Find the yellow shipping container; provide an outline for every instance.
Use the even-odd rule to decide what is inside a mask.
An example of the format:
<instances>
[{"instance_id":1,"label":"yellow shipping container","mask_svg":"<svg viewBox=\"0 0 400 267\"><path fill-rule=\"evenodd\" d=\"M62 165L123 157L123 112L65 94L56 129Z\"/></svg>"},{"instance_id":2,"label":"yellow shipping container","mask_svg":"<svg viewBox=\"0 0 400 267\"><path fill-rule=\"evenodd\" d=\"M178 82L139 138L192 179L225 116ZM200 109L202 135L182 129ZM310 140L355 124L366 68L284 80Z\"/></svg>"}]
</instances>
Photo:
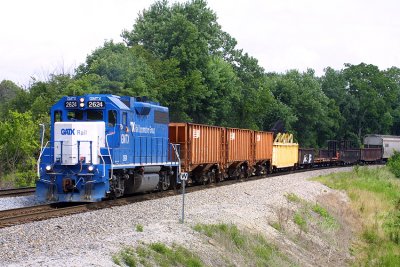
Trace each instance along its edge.
<instances>
[{"instance_id":1,"label":"yellow shipping container","mask_svg":"<svg viewBox=\"0 0 400 267\"><path fill-rule=\"evenodd\" d=\"M274 141L273 147L272 166L275 168L287 168L294 167L298 162L298 151L299 147L298 144L293 142L293 136L290 134L278 134Z\"/></svg>"}]
</instances>

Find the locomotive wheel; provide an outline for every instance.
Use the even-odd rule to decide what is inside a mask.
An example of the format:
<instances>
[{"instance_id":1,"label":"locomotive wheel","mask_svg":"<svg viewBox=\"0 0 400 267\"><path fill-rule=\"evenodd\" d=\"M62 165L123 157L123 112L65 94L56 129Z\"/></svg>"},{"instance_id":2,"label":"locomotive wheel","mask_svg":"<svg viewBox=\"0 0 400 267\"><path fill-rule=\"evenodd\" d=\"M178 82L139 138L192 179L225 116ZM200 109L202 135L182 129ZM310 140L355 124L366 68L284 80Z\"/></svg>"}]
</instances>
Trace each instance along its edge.
<instances>
[{"instance_id":1,"label":"locomotive wheel","mask_svg":"<svg viewBox=\"0 0 400 267\"><path fill-rule=\"evenodd\" d=\"M169 189L170 186L170 182L168 178L169 177L165 177L165 179L164 177L160 183L161 185L160 187L161 191L165 191Z\"/></svg>"}]
</instances>

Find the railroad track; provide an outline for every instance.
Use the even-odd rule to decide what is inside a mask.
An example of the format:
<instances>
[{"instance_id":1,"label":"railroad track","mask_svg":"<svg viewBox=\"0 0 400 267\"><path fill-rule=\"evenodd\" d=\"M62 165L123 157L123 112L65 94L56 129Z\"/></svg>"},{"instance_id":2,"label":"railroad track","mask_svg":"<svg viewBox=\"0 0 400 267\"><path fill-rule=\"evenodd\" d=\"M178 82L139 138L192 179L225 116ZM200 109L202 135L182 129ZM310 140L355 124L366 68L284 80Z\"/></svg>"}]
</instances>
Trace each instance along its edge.
<instances>
[{"instance_id":1,"label":"railroad track","mask_svg":"<svg viewBox=\"0 0 400 267\"><path fill-rule=\"evenodd\" d=\"M129 196L113 200L106 200L101 202L87 203L58 203L13 209L0 211L0 228L3 228L11 226L30 222L46 220L52 218L61 217L101 209L115 207L148 200L157 199L170 196L179 195L183 192L179 190L170 190L168 191L158 192ZM332 167L324 167L316 169L304 169L293 171L276 173L263 176L254 176L240 180L225 180L224 182L207 184L205 185L185 187L186 193L189 193L202 190L235 184L238 183L250 181L255 181L260 179L271 178L282 175L317 170L333 168L341 168L337 166Z\"/></svg>"},{"instance_id":2,"label":"railroad track","mask_svg":"<svg viewBox=\"0 0 400 267\"><path fill-rule=\"evenodd\" d=\"M57 203L28 207L0 211L0 228L3 228L30 222L46 220L52 218L61 217L79 213L125 205L132 203L165 197L177 194L179 192L173 191L165 191L163 192L157 192L150 194L145 194L126 197L114 200L108 200L100 202L90 203Z\"/></svg>"},{"instance_id":3,"label":"railroad track","mask_svg":"<svg viewBox=\"0 0 400 267\"><path fill-rule=\"evenodd\" d=\"M8 189L0 190L0 198L9 197L21 196L28 195L32 195L35 191L35 187L23 187L25 188L20 188Z\"/></svg>"}]
</instances>

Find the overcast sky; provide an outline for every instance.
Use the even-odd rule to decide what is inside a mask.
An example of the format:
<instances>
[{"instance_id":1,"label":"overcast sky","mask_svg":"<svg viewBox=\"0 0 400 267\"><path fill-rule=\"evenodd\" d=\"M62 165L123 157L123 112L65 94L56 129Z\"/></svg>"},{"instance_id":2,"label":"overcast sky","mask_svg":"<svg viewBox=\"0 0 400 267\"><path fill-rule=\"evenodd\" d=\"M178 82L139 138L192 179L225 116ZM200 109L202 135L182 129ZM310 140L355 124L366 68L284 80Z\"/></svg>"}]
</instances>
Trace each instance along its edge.
<instances>
[{"instance_id":1,"label":"overcast sky","mask_svg":"<svg viewBox=\"0 0 400 267\"><path fill-rule=\"evenodd\" d=\"M342 69L344 63L358 64L362 62L373 64L385 69L394 66L400 67L400 1L395 0L258 0L208 0L209 7L216 12L221 27L238 41L238 47L258 59L260 64L267 71L283 72L290 69L305 71L308 67L316 70L317 75L321 75L325 67L330 66L336 69ZM154 0L2 0L0 6L0 80L8 79L27 87L31 78L44 79L51 73L72 72L75 67L84 62L87 55L107 40L122 41L120 35L123 29L131 29L139 12L151 5Z\"/></svg>"}]
</instances>

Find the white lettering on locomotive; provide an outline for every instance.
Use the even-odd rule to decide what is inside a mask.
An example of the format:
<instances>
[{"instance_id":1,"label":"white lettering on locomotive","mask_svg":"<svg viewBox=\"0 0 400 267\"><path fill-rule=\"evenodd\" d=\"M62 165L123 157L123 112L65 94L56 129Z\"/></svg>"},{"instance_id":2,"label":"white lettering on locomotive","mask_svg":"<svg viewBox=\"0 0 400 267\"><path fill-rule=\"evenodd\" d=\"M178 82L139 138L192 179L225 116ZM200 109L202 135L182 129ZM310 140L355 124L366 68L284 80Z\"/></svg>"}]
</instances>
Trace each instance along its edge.
<instances>
[{"instance_id":1,"label":"white lettering on locomotive","mask_svg":"<svg viewBox=\"0 0 400 267\"><path fill-rule=\"evenodd\" d=\"M139 125L134 122L132 122L130 123L131 129L131 131L137 133L154 134L155 134L155 128L151 127L143 127Z\"/></svg>"},{"instance_id":2,"label":"white lettering on locomotive","mask_svg":"<svg viewBox=\"0 0 400 267\"><path fill-rule=\"evenodd\" d=\"M121 144L129 144L129 135L127 134L121 134Z\"/></svg>"}]
</instances>

